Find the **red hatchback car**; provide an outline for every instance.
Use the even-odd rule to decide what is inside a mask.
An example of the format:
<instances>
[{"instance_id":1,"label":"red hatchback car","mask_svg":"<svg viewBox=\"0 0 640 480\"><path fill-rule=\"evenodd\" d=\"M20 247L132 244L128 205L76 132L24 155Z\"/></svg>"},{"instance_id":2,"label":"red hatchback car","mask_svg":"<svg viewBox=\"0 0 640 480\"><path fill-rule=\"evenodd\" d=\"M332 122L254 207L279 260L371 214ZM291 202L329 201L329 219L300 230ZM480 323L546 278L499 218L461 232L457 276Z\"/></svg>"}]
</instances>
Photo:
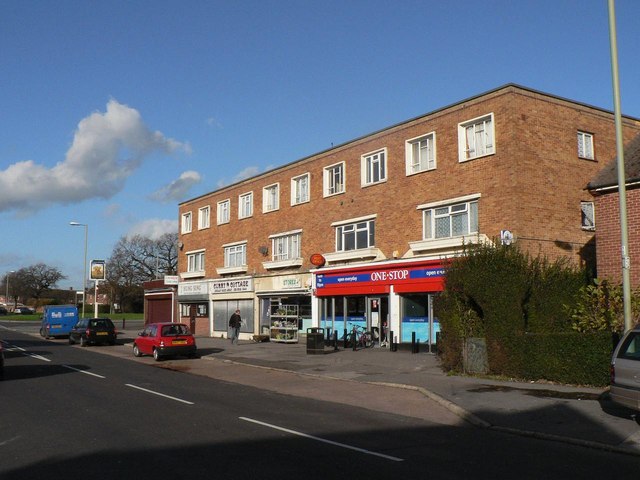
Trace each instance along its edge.
<instances>
[{"instance_id":1,"label":"red hatchback car","mask_svg":"<svg viewBox=\"0 0 640 480\"><path fill-rule=\"evenodd\" d=\"M187 325L179 323L153 323L147 325L142 332L141 331L133 343L133 353L137 358L145 354L152 355L157 362L165 357L184 355L192 358L196 356L196 342Z\"/></svg>"}]
</instances>

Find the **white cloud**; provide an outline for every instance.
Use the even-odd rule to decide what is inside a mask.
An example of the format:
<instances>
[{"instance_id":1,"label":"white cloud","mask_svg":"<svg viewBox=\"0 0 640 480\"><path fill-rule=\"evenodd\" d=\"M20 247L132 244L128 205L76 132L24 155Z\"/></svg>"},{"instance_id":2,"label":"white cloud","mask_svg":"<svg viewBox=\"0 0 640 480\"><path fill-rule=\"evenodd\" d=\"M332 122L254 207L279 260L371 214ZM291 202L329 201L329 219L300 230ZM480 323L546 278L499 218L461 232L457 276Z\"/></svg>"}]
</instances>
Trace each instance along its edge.
<instances>
[{"instance_id":1,"label":"white cloud","mask_svg":"<svg viewBox=\"0 0 640 480\"><path fill-rule=\"evenodd\" d=\"M178 220L158 219L148 219L150 220L145 220L133 226L127 233L127 237L131 237L137 235L150 238L153 240L157 239L165 233L177 233L178 229Z\"/></svg>"},{"instance_id":2,"label":"white cloud","mask_svg":"<svg viewBox=\"0 0 640 480\"><path fill-rule=\"evenodd\" d=\"M189 154L190 146L164 136L161 132L148 130L138 111L112 99L108 102L105 113L96 112L80 121L74 135L74 139L63 160L50 169L31 160L19 162L0 172L0 212L14 210L21 214L37 211L53 204L70 204L93 198L111 198L124 187L125 180L142 164L146 156L154 152L169 154L181 150Z\"/></svg>"},{"instance_id":3,"label":"white cloud","mask_svg":"<svg viewBox=\"0 0 640 480\"><path fill-rule=\"evenodd\" d=\"M195 171L184 171L178 179L154 192L150 195L150 199L162 202L170 202L183 200L186 195L193 185L200 183L201 177L199 173Z\"/></svg>"}]
</instances>

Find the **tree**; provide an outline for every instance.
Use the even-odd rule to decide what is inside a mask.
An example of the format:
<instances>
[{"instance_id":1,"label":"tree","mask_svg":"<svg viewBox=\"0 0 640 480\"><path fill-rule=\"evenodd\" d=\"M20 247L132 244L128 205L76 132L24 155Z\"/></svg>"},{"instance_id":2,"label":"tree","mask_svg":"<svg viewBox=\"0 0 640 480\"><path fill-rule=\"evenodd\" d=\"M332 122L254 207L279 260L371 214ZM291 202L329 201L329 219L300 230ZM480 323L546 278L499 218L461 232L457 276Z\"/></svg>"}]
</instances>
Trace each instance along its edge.
<instances>
[{"instance_id":1,"label":"tree","mask_svg":"<svg viewBox=\"0 0 640 480\"><path fill-rule=\"evenodd\" d=\"M35 299L37 304L44 294L56 286L57 282L66 278L57 268L49 266L43 263L40 263L21 269L11 275L11 291L14 304L20 298L26 302L30 299Z\"/></svg>"},{"instance_id":2,"label":"tree","mask_svg":"<svg viewBox=\"0 0 640 480\"><path fill-rule=\"evenodd\" d=\"M178 233L167 233L155 239L138 235L130 237L121 237L114 249L107 263L107 281L112 293L112 299L127 309L136 310L135 306L142 306L143 282L159 278L166 274L174 274L177 270L177 249Z\"/></svg>"}]
</instances>

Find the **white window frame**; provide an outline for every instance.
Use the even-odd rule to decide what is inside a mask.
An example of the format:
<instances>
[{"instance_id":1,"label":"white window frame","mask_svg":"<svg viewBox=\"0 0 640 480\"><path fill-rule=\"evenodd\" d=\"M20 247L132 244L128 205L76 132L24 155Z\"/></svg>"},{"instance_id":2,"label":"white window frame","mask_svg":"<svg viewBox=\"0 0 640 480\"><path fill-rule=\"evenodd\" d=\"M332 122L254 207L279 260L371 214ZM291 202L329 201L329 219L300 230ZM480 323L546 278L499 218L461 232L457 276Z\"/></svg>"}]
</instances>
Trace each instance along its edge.
<instances>
[{"instance_id":1,"label":"white window frame","mask_svg":"<svg viewBox=\"0 0 640 480\"><path fill-rule=\"evenodd\" d=\"M224 251L224 269L231 269L245 267L247 266L247 242L239 242L237 243L223 245Z\"/></svg>"},{"instance_id":2,"label":"white window frame","mask_svg":"<svg viewBox=\"0 0 640 480\"><path fill-rule=\"evenodd\" d=\"M200 230L210 228L210 212L211 210L209 205L199 208L198 215L198 229Z\"/></svg>"},{"instance_id":3,"label":"white window frame","mask_svg":"<svg viewBox=\"0 0 640 480\"><path fill-rule=\"evenodd\" d=\"M594 138L593 134L582 131L577 131L577 141L578 157L584 159L595 160L594 145Z\"/></svg>"},{"instance_id":4,"label":"white window frame","mask_svg":"<svg viewBox=\"0 0 640 480\"><path fill-rule=\"evenodd\" d=\"M301 234L302 230L297 230L295 231L283 233L270 236L272 243L272 262L284 262L292 260L296 260L301 258Z\"/></svg>"},{"instance_id":5,"label":"white window frame","mask_svg":"<svg viewBox=\"0 0 640 480\"><path fill-rule=\"evenodd\" d=\"M230 222L230 199L226 199L217 203L217 225L225 224Z\"/></svg>"},{"instance_id":6,"label":"white window frame","mask_svg":"<svg viewBox=\"0 0 640 480\"><path fill-rule=\"evenodd\" d=\"M323 172L323 196L327 197L344 193L346 190L346 176L345 161L341 162L324 167ZM337 178L340 182L335 182Z\"/></svg>"},{"instance_id":7,"label":"white window frame","mask_svg":"<svg viewBox=\"0 0 640 480\"><path fill-rule=\"evenodd\" d=\"M238 208L238 218L241 219L248 218L253 216L253 192L251 191L239 195L238 200L239 203Z\"/></svg>"},{"instance_id":8,"label":"white window frame","mask_svg":"<svg viewBox=\"0 0 640 480\"><path fill-rule=\"evenodd\" d=\"M595 218L595 210L593 201L581 201L581 226L583 230L591 231L595 231L596 227Z\"/></svg>"},{"instance_id":9,"label":"white window frame","mask_svg":"<svg viewBox=\"0 0 640 480\"><path fill-rule=\"evenodd\" d=\"M441 240L467 236L479 233L478 208L478 196L472 196L467 198L457 199L447 202L440 202L426 206L418 207L422 210L423 226L423 240ZM454 219L466 215L466 231L454 233ZM437 228L437 224L445 220L448 219L448 235L438 235Z\"/></svg>"},{"instance_id":10,"label":"white window frame","mask_svg":"<svg viewBox=\"0 0 640 480\"><path fill-rule=\"evenodd\" d=\"M361 155L361 184L363 187L386 182L387 178L387 147Z\"/></svg>"},{"instance_id":11,"label":"white window frame","mask_svg":"<svg viewBox=\"0 0 640 480\"><path fill-rule=\"evenodd\" d=\"M278 210L279 208L279 204L280 190L279 183L275 183L267 186L263 188L263 213L266 213Z\"/></svg>"},{"instance_id":12,"label":"white window frame","mask_svg":"<svg viewBox=\"0 0 640 480\"><path fill-rule=\"evenodd\" d=\"M192 212L190 211L182 214L181 219L181 232L182 234L191 233L192 231Z\"/></svg>"},{"instance_id":13,"label":"white window frame","mask_svg":"<svg viewBox=\"0 0 640 480\"><path fill-rule=\"evenodd\" d=\"M198 273L205 273L205 251L203 248L202 250L192 251L186 253L187 259L187 273L191 274Z\"/></svg>"},{"instance_id":14,"label":"white window frame","mask_svg":"<svg viewBox=\"0 0 640 480\"><path fill-rule=\"evenodd\" d=\"M408 140L405 143L406 176L436 169L436 132L430 132ZM422 154L426 152L426 156Z\"/></svg>"},{"instance_id":15,"label":"white window frame","mask_svg":"<svg viewBox=\"0 0 640 480\"><path fill-rule=\"evenodd\" d=\"M305 174L294 177L291 180L291 204L292 206L310 202L310 173L305 173Z\"/></svg>"},{"instance_id":16,"label":"white window frame","mask_svg":"<svg viewBox=\"0 0 640 480\"><path fill-rule=\"evenodd\" d=\"M495 154L495 127L494 114L490 113L458 124L459 162L463 162L490 155Z\"/></svg>"},{"instance_id":17,"label":"white window frame","mask_svg":"<svg viewBox=\"0 0 640 480\"><path fill-rule=\"evenodd\" d=\"M367 250L375 247L375 216L367 216L345 222L334 223L335 231L335 242L336 252L347 252L359 250ZM347 248L348 239L353 236L353 248ZM359 240L364 241L364 243L360 245ZM363 233L365 237L362 237Z\"/></svg>"}]
</instances>

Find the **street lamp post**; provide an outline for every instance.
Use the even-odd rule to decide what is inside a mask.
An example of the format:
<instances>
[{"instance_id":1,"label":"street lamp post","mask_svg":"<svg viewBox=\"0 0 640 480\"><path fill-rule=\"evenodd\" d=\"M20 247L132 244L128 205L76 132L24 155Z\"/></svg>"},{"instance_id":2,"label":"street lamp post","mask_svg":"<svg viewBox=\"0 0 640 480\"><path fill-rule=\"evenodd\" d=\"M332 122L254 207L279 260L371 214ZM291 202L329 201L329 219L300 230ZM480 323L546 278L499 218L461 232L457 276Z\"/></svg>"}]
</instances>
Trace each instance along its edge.
<instances>
[{"instance_id":1,"label":"street lamp post","mask_svg":"<svg viewBox=\"0 0 640 480\"><path fill-rule=\"evenodd\" d=\"M8 271L6 275L6 282L5 280L6 286L6 293L5 298L7 306L7 310L9 307L9 282L10 274L15 273L15 271Z\"/></svg>"},{"instance_id":2,"label":"street lamp post","mask_svg":"<svg viewBox=\"0 0 640 480\"><path fill-rule=\"evenodd\" d=\"M85 315L86 293L86 283L87 261L87 253L88 231L88 225L73 221L69 223L72 226L83 226L85 231L84 259L83 280L83 286L82 293L83 291L82 315L83 319Z\"/></svg>"}]
</instances>

